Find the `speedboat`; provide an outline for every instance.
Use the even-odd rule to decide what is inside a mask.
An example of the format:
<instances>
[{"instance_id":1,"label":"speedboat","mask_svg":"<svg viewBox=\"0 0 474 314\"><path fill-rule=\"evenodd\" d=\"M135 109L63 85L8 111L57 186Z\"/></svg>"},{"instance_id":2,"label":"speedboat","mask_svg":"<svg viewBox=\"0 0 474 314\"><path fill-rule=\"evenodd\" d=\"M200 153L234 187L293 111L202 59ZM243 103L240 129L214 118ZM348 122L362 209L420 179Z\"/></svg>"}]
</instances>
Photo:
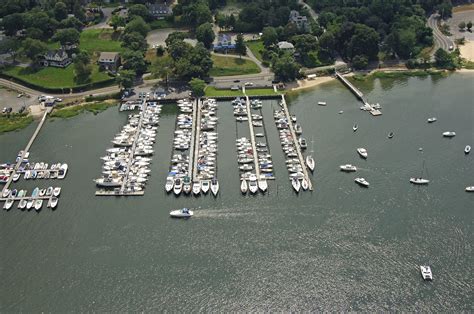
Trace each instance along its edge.
<instances>
[{"instance_id":1,"label":"speedboat","mask_svg":"<svg viewBox=\"0 0 474 314\"><path fill-rule=\"evenodd\" d=\"M20 173L16 173L14 174L12 180L13 178L13 182L17 182L20 178L21 174Z\"/></svg>"},{"instance_id":2,"label":"speedboat","mask_svg":"<svg viewBox=\"0 0 474 314\"><path fill-rule=\"evenodd\" d=\"M185 176L183 180L183 191L187 194L191 193L192 189L191 180L189 176Z\"/></svg>"},{"instance_id":3,"label":"speedboat","mask_svg":"<svg viewBox=\"0 0 474 314\"><path fill-rule=\"evenodd\" d=\"M180 178L176 178L174 183L174 187L173 190L175 195L179 195L181 193L183 184L181 179Z\"/></svg>"},{"instance_id":4,"label":"speedboat","mask_svg":"<svg viewBox=\"0 0 474 314\"><path fill-rule=\"evenodd\" d=\"M46 191L46 195L49 196L51 196L53 192L53 187L48 187Z\"/></svg>"},{"instance_id":5,"label":"speedboat","mask_svg":"<svg viewBox=\"0 0 474 314\"><path fill-rule=\"evenodd\" d=\"M66 175L68 169L68 165L66 164L62 164L59 169L57 178L60 179L64 179L64 178Z\"/></svg>"},{"instance_id":6,"label":"speedboat","mask_svg":"<svg viewBox=\"0 0 474 314\"><path fill-rule=\"evenodd\" d=\"M356 130L357 132L358 126L357 124L354 124L352 130L353 128L354 133Z\"/></svg>"},{"instance_id":7,"label":"speedboat","mask_svg":"<svg viewBox=\"0 0 474 314\"><path fill-rule=\"evenodd\" d=\"M61 187L55 187L53 190L53 196L58 197L60 195L61 191Z\"/></svg>"},{"instance_id":8,"label":"speedboat","mask_svg":"<svg viewBox=\"0 0 474 314\"><path fill-rule=\"evenodd\" d=\"M36 211L40 211L43 204L43 200L41 199L36 199L34 203L34 207Z\"/></svg>"},{"instance_id":9,"label":"speedboat","mask_svg":"<svg viewBox=\"0 0 474 314\"><path fill-rule=\"evenodd\" d=\"M428 179L418 178L419 177L415 178L411 177L409 181L414 184L421 185L425 185L429 183L430 181Z\"/></svg>"},{"instance_id":10,"label":"speedboat","mask_svg":"<svg viewBox=\"0 0 474 314\"><path fill-rule=\"evenodd\" d=\"M299 138L298 141L300 145L301 149L306 149L307 147L307 143L305 138Z\"/></svg>"},{"instance_id":11,"label":"speedboat","mask_svg":"<svg viewBox=\"0 0 474 314\"><path fill-rule=\"evenodd\" d=\"M50 201L50 206L53 210L57 205L58 201L58 198L56 197L52 197Z\"/></svg>"},{"instance_id":12,"label":"speedboat","mask_svg":"<svg viewBox=\"0 0 474 314\"><path fill-rule=\"evenodd\" d=\"M167 177L165 187L166 192L170 193L173 188L174 186L174 181L173 177Z\"/></svg>"},{"instance_id":13,"label":"speedboat","mask_svg":"<svg viewBox=\"0 0 474 314\"><path fill-rule=\"evenodd\" d=\"M194 195L199 195L201 191L201 182L199 181L197 181L193 183L193 185L192 190Z\"/></svg>"},{"instance_id":14,"label":"speedboat","mask_svg":"<svg viewBox=\"0 0 474 314\"><path fill-rule=\"evenodd\" d=\"M294 177L293 179L292 177L292 182L291 182L293 187L296 192L299 192L301 187L301 184L298 178Z\"/></svg>"},{"instance_id":15,"label":"speedboat","mask_svg":"<svg viewBox=\"0 0 474 314\"><path fill-rule=\"evenodd\" d=\"M364 187L369 187L369 185L370 185L368 181L365 180L365 178L355 178L355 180L354 181L360 185Z\"/></svg>"},{"instance_id":16,"label":"speedboat","mask_svg":"<svg viewBox=\"0 0 474 314\"><path fill-rule=\"evenodd\" d=\"M219 189L219 183L217 179L215 178L214 177L211 181L211 191L215 197L218 193Z\"/></svg>"},{"instance_id":17,"label":"speedboat","mask_svg":"<svg viewBox=\"0 0 474 314\"><path fill-rule=\"evenodd\" d=\"M349 164L345 164L347 165L341 165L340 168L341 171L350 172L352 172L357 171L357 167L353 165Z\"/></svg>"},{"instance_id":18,"label":"speedboat","mask_svg":"<svg viewBox=\"0 0 474 314\"><path fill-rule=\"evenodd\" d=\"M464 150L465 154L469 154L471 150L471 146L470 145L466 145L465 149Z\"/></svg>"},{"instance_id":19,"label":"speedboat","mask_svg":"<svg viewBox=\"0 0 474 314\"><path fill-rule=\"evenodd\" d=\"M247 193L248 187L247 181L244 178L241 183L241 184L240 188L242 193Z\"/></svg>"},{"instance_id":20,"label":"speedboat","mask_svg":"<svg viewBox=\"0 0 474 314\"><path fill-rule=\"evenodd\" d=\"M420 266L420 269L422 277L425 280L431 281L433 279L432 274L432 272L430 266Z\"/></svg>"},{"instance_id":21,"label":"speedboat","mask_svg":"<svg viewBox=\"0 0 474 314\"><path fill-rule=\"evenodd\" d=\"M10 195L11 191L12 190L7 189L5 189L2 194L3 199L4 198L6 198Z\"/></svg>"},{"instance_id":22,"label":"speedboat","mask_svg":"<svg viewBox=\"0 0 474 314\"><path fill-rule=\"evenodd\" d=\"M175 210L174 210L170 212L170 216L173 218L191 218L189 217L193 216L193 211L192 211L187 208L181 208L183 209Z\"/></svg>"},{"instance_id":23,"label":"speedboat","mask_svg":"<svg viewBox=\"0 0 474 314\"><path fill-rule=\"evenodd\" d=\"M343 112L342 110L337 113L342 114L343 114L344 110Z\"/></svg>"},{"instance_id":24,"label":"speedboat","mask_svg":"<svg viewBox=\"0 0 474 314\"><path fill-rule=\"evenodd\" d=\"M394 134L395 133L391 132L388 134L388 138L390 139L393 138Z\"/></svg>"},{"instance_id":25,"label":"speedboat","mask_svg":"<svg viewBox=\"0 0 474 314\"><path fill-rule=\"evenodd\" d=\"M308 182L304 177L301 182L301 188L306 191L309 187L309 183Z\"/></svg>"},{"instance_id":26,"label":"speedboat","mask_svg":"<svg viewBox=\"0 0 474 314\"><path fill-rule=\"evenodd\" d=\"M453 137L457 134L455 132L451 131L446 131L448 132L444 132L442 133L443 137L450 137L448 138Z\"/></svg>"},{"instance_id":27,"label":"speedboat","mask_svg":"<svg viewBox=\"0 0 474 314\"><path fill-rule=\"evenodd\" d=\"M25 209L27 205L27 200L25 199L21 199L18 205L18 208L21 209Z\"/></svg>"},{"instance_id":28,"label":"speedboat","mask_svg":"<svg viewBox=\"0 0 474 314\"><path fill-rule=\"evenodd\" d=\"M258 186L261 191L264 192L268 189L268 185L267 180L263 179L259 179L258 182Z\"/></svg>"},{"instance_id":29,"label":"speedboat","mask_svg":"<svg viewBox=\"0 0 474 314\"><path fill-rule=\"evenodd\" d=\"M366 149L364 148L357 148L357 153L358 151L359 155L365 159L368 157L368 154Z\"/></svg>"},{"instance_id":30,"label":"speedboat","mask_svg":"<svg viewBox=\"0 0 474 314\"><path fill-rule=\"evenodd\" d=\"M474 186L469 186L465 188L465 191L468 192L474 192Z\"/></svg>"},{"instance_id":31,"label":"speedboat","mask_svg":"<svg viewBox=\"0 0 474 314\"><path fill-rule=\"evenodd\" d=\"M8 210L12 207L15 200L14 198L11 198L7 199L3 207L4 209Z\"/></svg>"},{"instance_id":32,"label":"speedboat","mask_svg":"<svg viewBox=\"0 0 474 314\"><path fill-rule=\"evenodd\" d=\"M328 104L326 102L320 101L319 100L318 105L322 106L326 106Z\"/></svg>"},{"instance_id":33,"label":"speedboat","mask_svg":"<svg viewBox=\"0 0 474 314\"><path fill-rule=\"evenodd\" d=\"M438 120L437 119L436 117L430 117L432 118L428 118L427 121L428 123L432 123Z\"/></svg>"}]
</instances>

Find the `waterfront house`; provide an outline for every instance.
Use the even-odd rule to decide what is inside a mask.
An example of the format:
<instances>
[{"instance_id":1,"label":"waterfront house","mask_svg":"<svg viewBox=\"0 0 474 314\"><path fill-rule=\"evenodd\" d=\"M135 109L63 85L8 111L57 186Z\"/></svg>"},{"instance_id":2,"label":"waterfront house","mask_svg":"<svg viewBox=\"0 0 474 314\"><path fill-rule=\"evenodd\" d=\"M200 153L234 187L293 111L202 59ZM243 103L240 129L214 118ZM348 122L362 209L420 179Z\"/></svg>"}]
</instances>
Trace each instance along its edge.
<instances>
[{"instance_id":1,"label":"waterfront house","mask_svg":"<svg viewBox=\"0 0 474 314\"><path fill-rule=\"evenodd\" d=\"M172 11L170 7L166 3L159 3L147 4L148 9L151 16L156 19L163 19L167 17L172 15Z\"/></svg>"},{"instance_id":2,"label":"waterfront house","mask_svg":"<svg viewBox=\"0 0 474 314\"><path fill-rule=\"evenodd\" d=\"M309 30L310 29L308 20L306 16L301 16L298 11L294 10L293 9L290 13L289 19L289 23L291 23L295 24L299 32L308 32Z\"/></svg>"},{"instance_id":3,"label":"waterfront house","mask_svg":"<svg viewBox=\"0 0 474 314\"><path fill-rule=\"evenodd\" d=\"M120 65L120 57L119 53L115 52L101 52L100 57L99 55L98 63L101 69L112 72L116 72L118 68Z\"/></svg>"},{"instance_id":4,"label":"waterfront house","mask_svg":"<svg viewBox=\"0 0 474 314\"><path fill-rule=\"evenodd\" d=\"M294 46L293 44L286 41L281 41L280 43L279 41L277 45L280 50L292 52L294 51Z\"/></svg>"},{"instance_id":5,"label":"waterfront house","mask_svg":"<svg viewBox=\"0 0 474 314\"><path fill-rule=\"evenodd\" d=\"M62 49L48 51L48 52L43 55L43 59L40 62L43 66L48 67L48 66L55 67L65 68L66 67L73 62L72 61L72 60L68 55L65 50L61 48Z\"/></svg>"},{"instance_id":6,"label":"waterfront house","mask_svg":"<svg viewBox=\"0 0 474 314\"><path fill-rule=\"evenodd\" d=\"M232 44L232 39L230 35L224 34L219 34L218 37L216 45L214 45L213 50L216 52L227 52L227 50L230 50L235 49L235 44Z\"/></svg>"}]
</instances>

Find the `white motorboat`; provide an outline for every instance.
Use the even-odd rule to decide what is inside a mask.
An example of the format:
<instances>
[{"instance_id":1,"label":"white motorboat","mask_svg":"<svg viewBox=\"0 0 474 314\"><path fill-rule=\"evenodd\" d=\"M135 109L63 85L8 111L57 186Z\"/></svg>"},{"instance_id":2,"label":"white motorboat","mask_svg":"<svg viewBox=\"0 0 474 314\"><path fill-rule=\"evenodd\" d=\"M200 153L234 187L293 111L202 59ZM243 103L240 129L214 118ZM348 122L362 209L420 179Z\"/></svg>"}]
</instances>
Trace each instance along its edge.
<instances>
[{"instance_id":1,"label":"white motorboat","mask_svg":"<svg viewBox=\"0 0 474 314\"><path fill-rule=\"evenodd\" d=\"M424 280L431 281L433 279L432 274L432 272L430 266L420 266L420 269L422 277Z\"/></svg>"},{"instance_id":2,"label":"white motorboat","mask_svg":"<svg viewBox=\"0 0 474 314\"><path fill-rule=\"evenodd\" d=\"M95 180L96 185L99 187L109 187L107 188L119 187L122 185L122 181L121 180L107 177L105 178L100 178Z\"/></svg>"},{"instance_id":3,"label":"white motorboat","mask_svg":"<svg viewBox=\"0 0 474 314\"><path fill-rule=\"evenodd\" d=\"M355 180L354 181L360 185L364 187L369 187L370 184L369 183L365 178L355 178Z\"/></svg>"},{"instance_id":4,"label":"white motorboat","mask_svg":"<svg viewBox=\"0 0 474 314\"><path fill-rule=\"evenodd\" d=\"M357 131L358 127L358 125L356 124L353 125L353 130L354 132Z\"/></svg>"},{"instance_id":5,"label":"white motorboat","mask_svg":"<svg viewBox=\"0 0 474 314\"><path fill-rule=\"evenodd\" d=\"M357 153L358 151L359 155L365 159L368 157L368 154L366 149L364 148L357 148Z\"/></svg>"},{"instance_id":6,"label":"white motorboat","mask_svg":"<svg viewBox=\"0 0 474 314\"><path fill-rule=\"evenodd\" d=\"M174 178L172 177L167 177L165 187L166 192L170 193L172 189L173 191L174 183Z\"/></svg>"},{"instance_id":7,"label":"white motorboat","mask_svg":"<svg viewBox=\"0 0 474 314\"><path fill-rule=\"evenodd\" d=\"M314 171L315 166L315 162L312 156L311 155L307 155L306 158L306 164L308 168L312 171Z\"/></svg>"},{"instance_id":8,"label":"white motorboat","mask_svg":"<svg viewBox=\"0 0 474 314\"><path fill-rule=\"evenodd\" d=\"M20 178L21 174L19 173L15 173L12 178L13 182L17 182Z\"/></svg>"},{"instance_id":9,"label":"white motorboat","mask_svg":"<svg viewBox=\"0 0 474 314\"><path fill-rule=\"evenodd\" d=\"M337 113L342 114L343 114L344 110L343 112L342 110Z\"/></svg>"},{"instance_id":10,"label":"white motorboat","mask_svg":"<svg viewBox=\"0 0 474 314\"><path fill-rule=\"evenodd\" d=\"M320 101L319 100L318 105L322 106L326 106L328 104L326 102Z\"/></svg>"},{"instance_id":11,"label":"white motorboat","mask_svg":"<svg viewBox=\"0 0 474 314\"><path fill-rule=\"evenodd\" d=\"M215 197L216 195L217 197L217 195L219 191L219 183L217 179L215 178L214 177L211 181L211 191Z\"/></svg>"},{"instance_id":12,"label":"white motorboat","mask_svg":"<svg viewBox=\"0 0 474 314\"><path fill-rule=\"evenodd\" d=\"M36 199L34 203L34 207L36 211L42 210L41 209L43 204L43 200L41 199Z\"/></svg>"},{"instance_id":13,"label":"white motorboat","mask_svg":"<svg viewBox=\"0 0 474 314\"><path fill-rule=\"evenodd\" d=\"M294 177L295 178L292 178L291 182L293 187L296 192L299 192L301 188L301 184L298 178Z\"/></svg>"},{"instance_id":14,"label":"white motorboat","mask_svg":"<svg viewBox=\"0 0 474 314\"><path fill-rule=\"evenodd\" d=\"M60 195L61 191L61 187L55 187L53 190L53 196L58 197Z\"/></svg>"},{"instance_id":15,"label":"white motorboat","mask_svg":"<svg viewBox=\"0 0 474 314\"><path fill-rule=\"evenodd\" d=\"M447 131L442 133L443 137L448 137L450 138L455 136L456 134L455 132L451 131Z\"/></svg>"},{"instance_id":16,"label":"white motorboat","mask_svg":"<svg viewBox=\"0 0 474 314\"><path fill-rule=\"evenodd\" d=\"M301 182L301 188L306 191L306 189L307 191L309 187L309 183L308 182L304 177Z\"/></svg>"},{"instance_id":17,"label":"white motorboat","mask_svg":"<svg viewBox=\"0 0 474 314\"><path fill-rule=\"evenodd\" d=\"M259 179L258 182L258 186L261 191L264 192L268 189L268 184L266 179Z\"/></svg>"},{"instance_id":18,"label":"white motorboat","mask_svg":"<svg viewBox=\"0 0 474 314\"><path fill-rule=\"evenodd\" d=\"M181 208L183 209L175 210L170 212L170 216L173 218L190 218L192 215L193 217L193 211L192 211L187 208Z\"/></svg>"},{"instance_id":19,"label":"white motorboat","mask_svg":"<svg viewBox=\"0 0 474 314\"><path fill-rule=\"evenodd\" d=\"M411 177L409 181L414 184L421 185L425 185L429 183L430 181L427 179L416 177Z\"/></svg>"},{"instance_id":20,"label":"white motorboat","mask_svg":"<svg viewBox=\"0 0 474 314\"><path fill-rule=\"evenodd\" d=\"M254 194L258 191L258 186L257 177L253 174L249 176L249 181L248 188L251 193Z\"/></svg>"},{"instance_id":21,"label":"white motorboat","mask_svg":"<svg viewBox=\"0 0 474 314\"><path fill-rule=\"evenodd\" d=\"M349 164L344 164L346 165L341 165L340 168L341 171L350 172L352 172L357 171L357 167L353 165Z\"/></svg>"},{"instance_id":22,"label":"white motorboat","mask_svg":"<svg viewBox=\"0 0 474 314\"><path fill-rule=\"evenodd\" d=\"M12 198L10 198L6 200L4 205L3 208L7 210L8 210L12 207L15 200Z\"/></svg>"},{"instance_id":23,"label":"white motorboat","mask_svg":"<svg viewBox=\"0 0 474 314\"><path fill-rule=\"evenodd\" d=\"M64 179L64 178L66 175L68 169L68 165L66 164L62 164L59 169L57 178L60 179Z\"/></svg>"},{"instance_id":24,"label":"white motorboat","mask_svg":"<svg viewBox=\"0 0 474 314\"><path fill-rule=\"evenodd\" d=\"M474 186L469 186L465 188L465 191L468 192L474 192Z\"/></svg>"},{"instance_id":25,"label":"white motorboat","mask_svg":"<svg viewBox=\"0 0 474 314\"><path fill-rule=\"evenodd\" d=\"M427 121L428 123L432 123L438 120L437 119L436 117L430 117L432 118L428 118Z\"/></svg>"},{"instance_id":26,"label":"white motorboat","mask_svg":"<svg viewBox=\"0 0 474 314\"><path fill-rule=\"evenodd\" d=\"M27 205L27 200L25 199L21 199L18 205L18 208L21 209L25 209Z\"/></svg>"},{"instance_id":27,"label":"white motorboat","mask_svg":"<svg viewBox=\"0 0 474 314\"><path fill-rule=\"evenodd\" d=\"M11 191L10 189L5 189L2 194L2 197L5 198L6 198L10 195Z\"/></svg>"},{"instance_id":28,"label":"white motorboat","mask_svg":"<svg viewBox=\"0 0 474 314\"><path fill-rule=\"evenodd\" d=\"M204 194L207 194L210 188L210 181L208 180L202 180L201 183L201 189Z\"/></svg>"},{"instance_id":29,"label":"white motorboat","mask_svg":"<svg viewBox=\"0 0 474 314\"><path fill-rule=\"evenodd\" d=\"M50 201L50 206L52 209L56 208L58 202L58 198L56 197L52 197Z\"/></svg>"},{"instance_id":30,"label":"white motorboat","mask_svg":"<svg viewBox=\"0 0 474 314\"><path fill-rule=\"evenodd\" d=\"M242 193L247 193L248 189L248 185L246 180L242 180L241 183L241 184L240 188Z\"/></svg>"},{"instance_id":31,"label":"white motorboat","mask_svg":"<svg viewBox=\"0 0 474 314\"><path fill-rule=\"evenodd\" d=\"M48 187L46 191L46 195L49 196L51 196L53 192L53 187Z\"/></svg>"},{"instance_id":32,"label":"white motorboat","mask_svg":"<svg viewBox=\"0 0 474 314\"><path fill-rule=\"evenodd\" d=\"M469 154L471 150L471 146L470 145L466 145L465 149L464 150L465 154Z\"/></svg>"},{"instance_id":33,"label":"white motorboat","mask_svg":"<svg viewBox=\"0 0 474 314\"><path fill-rule=\"evenodd\" d=\"M301 148L302 149L306 149L307 147L307 143L305 138L299 138L298 141Z\"/></svg>"},{"instance_id":34,"label":"white motorboat","mask_svg":"<svg viewBox=\"0 0 474 314\"><path fill-rule=\"evenodd\" d=\"M173 190L175 195L179 195L181 193L183 185L182 180L180 178L176 178L174 182L174 185Z\"/></svg>"},{"instance_id":35,"label":"white motorboat","mask_svg":"<svg viewBox=\"0 0 474 314\"><path fill-rule=\"evenodd\" d=\"M393 138L394 134L395 133L391 132L388 134L388 138L390 139Z\"/></svg>"},{"instance_id":36,"label":"white motorboat","mask_svg":"<svg viewBox=\"0 0 474 314\"><path fill-rule=\"evenodd\" d=\"M189 176L185 176L183 180L183 191L187 194L191 193L192 189L192 184L191 180Z\"/></svg>"},{"instance_id":37,"label":"white motorboat","mask_svg":"<svg viewBox=\"0 0 474 314\"><path fill-rule=\"evenodd\" d=\"M193 185L192 190L194 195L199 195L201 191L201 182L199 181L197 181L193 183Z\"/></svg>"}]
</instances>

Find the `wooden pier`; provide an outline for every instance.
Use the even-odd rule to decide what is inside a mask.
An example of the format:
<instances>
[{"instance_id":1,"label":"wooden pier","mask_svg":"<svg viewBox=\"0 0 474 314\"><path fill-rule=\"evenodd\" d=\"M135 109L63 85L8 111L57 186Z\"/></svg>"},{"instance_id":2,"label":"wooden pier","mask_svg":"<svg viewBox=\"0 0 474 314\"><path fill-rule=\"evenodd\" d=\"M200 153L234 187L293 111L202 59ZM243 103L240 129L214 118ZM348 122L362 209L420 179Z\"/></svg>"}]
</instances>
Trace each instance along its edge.
<instances>
[{"instance_id":1,"label":"wooden pier","mask_svg":"<svg viewBox=\"0 0 474 314\"><path fill-rule=\"evenodd\" d=\"M300 144L296 135L296 133L293 124L286 102L284 95L281 95L281 99L285 115L288 122L289 129L292 136L293 140L297 153L299 161L302 167L302 169L304 176L308 183L308 188L311 192L313 189L313 185L307 170L306 164L302 154Z\"/></svg>"},{"instance_id":2,"label":"wooden pier","mask_svg":"<svg viewBox=\"0 0 474 314\"><path fill-rule=\"evenodd\" d=\"M378 116L383 114L380 110L373 108L373 107L367 100L362 92L358 89L348 80L346 78L336 71L335 70L335 74L338 79L357 97L364 105L367 109L366 111L370 112L373 116Z\"/></svg>"},{"instance_id":3,"label":"wooden pier","mask_svg":"<svg viewBox=\"0 0 474 314\"><path fill-rule=\"evenodd\" d=\"M258 156L256 148L255 137L253 124L249 97L245 95L246 99L247 115L248 119L250 134L250 138L252 147L253 155L255 170L256 175L258 180L262 179L260 176L260 169L258 161Z\"/></svg>"},{"instance_id":4,"label":"wooden pier","mask_svg":"<svg viewBox=\"0 0 474 314\"><path fill-rule=\"evenodd\" d=\"M190 149L189 162L189 168L188 172L191 176L193 183L199 180L197 177L197 163L199 155L200 132L201 128L201 99L197 98L193 104L193 118L192 125Z\"/></svg>"}]
</instances>

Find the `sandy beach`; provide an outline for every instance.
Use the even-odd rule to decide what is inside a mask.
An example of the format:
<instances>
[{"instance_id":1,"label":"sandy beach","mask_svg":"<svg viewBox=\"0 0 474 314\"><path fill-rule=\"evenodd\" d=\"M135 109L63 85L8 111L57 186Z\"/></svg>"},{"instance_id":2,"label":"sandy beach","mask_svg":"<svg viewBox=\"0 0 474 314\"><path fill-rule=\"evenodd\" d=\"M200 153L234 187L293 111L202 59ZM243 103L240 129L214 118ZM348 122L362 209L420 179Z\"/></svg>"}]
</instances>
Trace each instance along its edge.
<instances>
[{"instance_id":1,"label":"sandy beach","mask_svg":"<svg viewBox=\"0 0 474 314\"><path fill-rule=\"evenodd\" d=\"M460 51L462 58L464 58L470 61L474 61L474 41L466 41L464 45L459 46Z\"/></svg>"},{"instance_id":2,"label":"sandy beach","mask_svg":"<svg viewBox=\"0 0 474 314\"><path fill-rule=\"evenodd\" d=\"M305 79L303 80L299 80L297 81L298 87L293 88L290 90L295 91L305 89L317 86L321 84L329 82L335 79L334 77L328 76L321 76L323 77L318 77L314 79L310 80Z\"/></svg>"}]
</instances>

